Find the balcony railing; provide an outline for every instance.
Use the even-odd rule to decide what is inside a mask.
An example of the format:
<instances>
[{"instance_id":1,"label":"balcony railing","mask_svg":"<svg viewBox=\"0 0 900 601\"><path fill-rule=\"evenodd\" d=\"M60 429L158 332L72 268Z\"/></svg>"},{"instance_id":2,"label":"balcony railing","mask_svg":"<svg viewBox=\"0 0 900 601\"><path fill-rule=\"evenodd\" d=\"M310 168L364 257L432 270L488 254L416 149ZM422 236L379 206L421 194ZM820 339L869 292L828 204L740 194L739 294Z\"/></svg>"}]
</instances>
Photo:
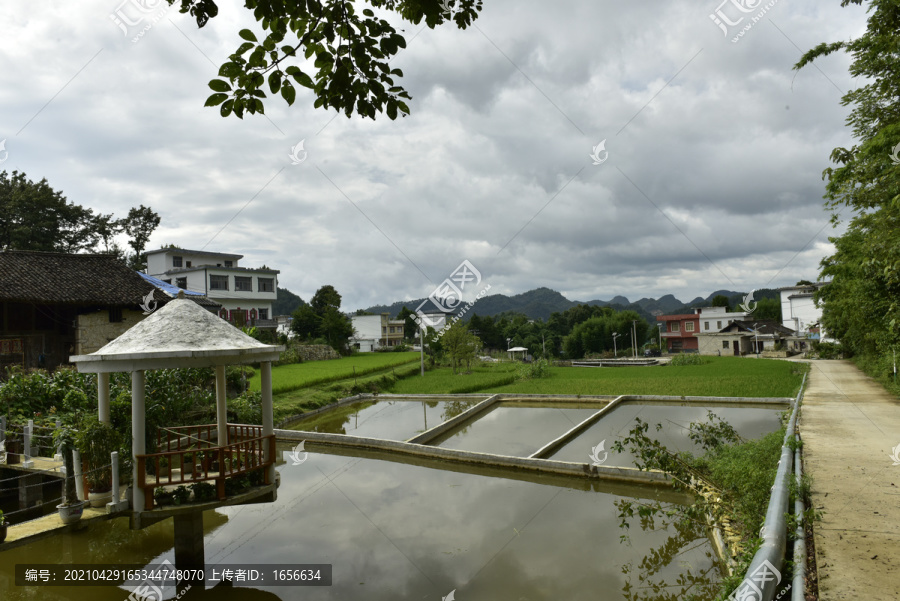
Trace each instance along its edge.
<instances>
[{"instance_id":1,"label":"balcony railing","mask_svg":"<svg viewBox=\"0 0 900 601\"><path fill-rule=\"evenodd\" d=\"M145 511L154 508L153 489L163 486L190 484L206 481L215 481L217 500L226 499L225 479L263 469L264 483L270 485L267 468L275 463L275 435L263 436L261 426L237 424L227 424L229 445L214 445L210 438L217 425L204 425L167 428L160 431L157 438L159 453L137 455L138 487L145 491Z\"/></svg>"}]
</instances>

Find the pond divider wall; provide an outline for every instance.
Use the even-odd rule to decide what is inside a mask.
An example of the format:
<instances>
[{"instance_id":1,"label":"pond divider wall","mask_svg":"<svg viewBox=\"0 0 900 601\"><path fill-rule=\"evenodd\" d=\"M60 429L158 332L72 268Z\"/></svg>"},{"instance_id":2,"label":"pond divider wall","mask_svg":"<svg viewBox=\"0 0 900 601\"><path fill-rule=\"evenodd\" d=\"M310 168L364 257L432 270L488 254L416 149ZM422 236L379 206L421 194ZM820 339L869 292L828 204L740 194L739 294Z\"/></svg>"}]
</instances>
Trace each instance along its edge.
<instances>
[{"instance_id":1,"label":"pond divider wall","mask_svg":"<svg viewBox=\"0 0 900 601\"><path fill-rule=\"evenodd\" d=\"M496 403L501 395L495 394L447 421L405 441L412 444L427 444L446 432L462 426L464 423L474 419L479 415L486 411Z\"/></svg>"},{"instance_id":2,"label":"pond divider wall","mask_svg":"<svg viewBox=\"0 0 900 601\"><path fill-rule=\"evenodd\" d=\"M553 455L557 451L564 446L574 438L612 410L621 404L626 397L620 396L613 400L603 408L587 418L556 439L548 443L530 456L533 459L543 459Z\"/></svg>"}]
</instances>

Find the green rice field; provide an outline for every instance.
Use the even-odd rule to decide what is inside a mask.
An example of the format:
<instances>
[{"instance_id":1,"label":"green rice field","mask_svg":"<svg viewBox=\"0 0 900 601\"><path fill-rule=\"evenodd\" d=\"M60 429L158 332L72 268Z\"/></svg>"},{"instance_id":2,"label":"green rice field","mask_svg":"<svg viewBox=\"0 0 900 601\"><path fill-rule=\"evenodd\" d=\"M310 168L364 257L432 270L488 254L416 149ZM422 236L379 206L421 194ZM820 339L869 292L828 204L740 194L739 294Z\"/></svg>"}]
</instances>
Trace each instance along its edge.
<instances>
[{"instance_id":1,"label":"green rice field","mask_svg":"<svg viewBox=\"0 0 900 601\"><path fill-rule=\"evenodd\" d=\"M274 367L272 371L273 394L277 395L307 387L364 375L407 364L419 360L419 353L411 352L401 353L368 353L333 360L305 362ZM258 371L249 382L251 390L260 390L260 375Z\"/></svg>"},{"instance_id":2,"label":"green rice field","mask_svg":"<svg viewBox=\"0 0 900 601\"><path fill-rule=\"evenodd\" d=\"M453 375L449 368L440 368L427 372L425 378L414 376L398 382L389 392L397 394L456 393L469 392L586 395L619 395L624 394L647 395L706 396L795 397L807 365L779 360L730 357L705 357L704 365L686 366L608 367L550 367L549 377L530 380L515 380L516 372L512 364L498 364L476 367L471 374Z\"/></svg>"}]
</instances>

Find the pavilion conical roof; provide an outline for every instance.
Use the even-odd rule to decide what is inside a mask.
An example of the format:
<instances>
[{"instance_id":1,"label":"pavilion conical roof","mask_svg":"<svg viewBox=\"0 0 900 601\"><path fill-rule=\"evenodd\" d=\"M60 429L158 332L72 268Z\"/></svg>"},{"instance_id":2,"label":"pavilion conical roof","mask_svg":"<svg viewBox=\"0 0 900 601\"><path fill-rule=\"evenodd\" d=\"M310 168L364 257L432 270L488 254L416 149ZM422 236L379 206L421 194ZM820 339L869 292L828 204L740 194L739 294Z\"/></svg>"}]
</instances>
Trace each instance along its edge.
<instances>
[{"instance_id":1,"label":"pavilion conical roof","mask_svg":"<svg viewBox=\"0 0 900 601\"><path fill-rule=\"evenodd\" d=\"M189 299L180 298L171 301L94 353L70 357L82 372L129 371L170 367L193 367L276 360L282 347L263 344Z\"/></svg>"}]
</instances>

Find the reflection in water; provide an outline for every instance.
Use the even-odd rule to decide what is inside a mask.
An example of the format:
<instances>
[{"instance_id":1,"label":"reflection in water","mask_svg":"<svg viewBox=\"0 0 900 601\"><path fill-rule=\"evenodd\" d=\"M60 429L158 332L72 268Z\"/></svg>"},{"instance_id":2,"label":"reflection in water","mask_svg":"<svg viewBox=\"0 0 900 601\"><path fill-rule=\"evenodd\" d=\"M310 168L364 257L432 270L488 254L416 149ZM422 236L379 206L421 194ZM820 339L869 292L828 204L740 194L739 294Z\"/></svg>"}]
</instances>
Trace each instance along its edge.
<instances>
[{"instance_id":1,"label":"reflection in water","mask_svg":"<svg viewBox=\"0 0 900 601\"><path fill-rule=\"evenodd\" d=\"M309 417L290 425L292 430L354 435L397 440L405 440L454 417L481 401L483 399L455 400L450 401L436 400L427 401L390 399L390 400L363 401L332 409Z\"/></svg>"},{"instance_id":2,"label":"reflection in water","mask_svg":"<svg viewBox=\"0 0 900 601\"><path fill-rule=\"evenodd\" d=\"M633 533L628 547L620 546L616 500L632 499L625 485L606 488L582 480L587 488L567 487L534 481L516 480L364 458L311 452L303 465L281 465L282 482L276 503L220 508L228 521L205 536L207 564L271 564L332 563L334 585L326 588L290 587L258 587L284 600L354 600L439 599L455 589L457 599L532 600L630 599L626 587L629 576L622 571L653 549L665 544L669 533L650 529ZM67 553L57 538L26 547L24 561L148 563L174 559L171 548L171 524L167 522L141 532L129 532L123 520L109 523L111 530L91 530ZM114 588L34 589L8 597L13 581L7 581L0 590L3 599L124 599L123 590ZM685 572L685 561L693 569L712 570L708 546L699 540L695 548L682 549L659 573L675 579ZM671 491L633 487L634 493L646 501L671 499ZM225 591L211 590L201 598L219 600ZM5 563L2 572L11 574L10 559L0 554ZM68 537L72 547L79 534Z\"/></svg>"}]
</instances>

